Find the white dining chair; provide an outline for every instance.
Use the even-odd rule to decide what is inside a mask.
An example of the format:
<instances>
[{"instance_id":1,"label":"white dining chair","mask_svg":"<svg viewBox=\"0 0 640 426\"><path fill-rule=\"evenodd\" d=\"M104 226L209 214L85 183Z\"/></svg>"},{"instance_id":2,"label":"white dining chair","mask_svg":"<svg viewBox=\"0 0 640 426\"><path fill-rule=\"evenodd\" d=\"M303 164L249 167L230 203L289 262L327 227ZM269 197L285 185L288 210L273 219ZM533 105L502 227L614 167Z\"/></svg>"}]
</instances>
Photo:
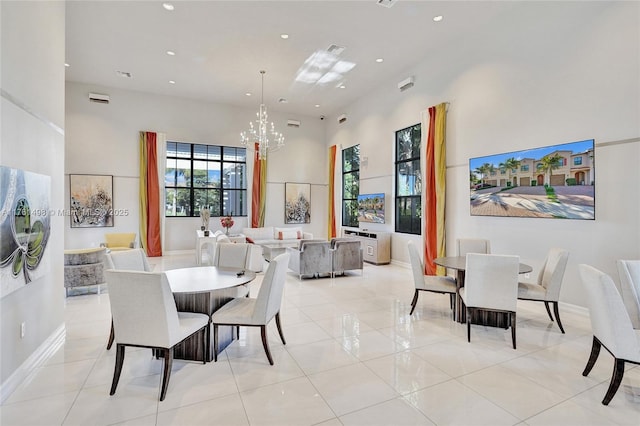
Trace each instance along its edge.
<instances>
[{"instance_id":1,"label":"white dining chair","mask_svg":"<svg viewBox=\"0 0 640 426\"><path fill-rule=\"evenodd\" d=\"M608 389L602 402L603 405L608 405L615 395L623 379L625 363L640 364L640 333L633 329L631 320L620 295L612 279L606 274L588 265L580 264L579 271L584 289L586 293L593 334L592 348L590 356L582 375L587 376L594 366L602 346L614 357L614 369Z\"/></svg>"},{"instance_id":2,"label":"white dining chair","mask_svg":"<svg viewBox=\"0 0 640 426\"><path fill-rule=\"evenodd\" d=\"M560 319L558 306L561 288L569 254L567 250L556 248L550 249L546 259L537 277L537 283L518 282L518 299L523 300L544 302L549 318L553 321L549 303L553 304L555 319L563 335L565 332Z\"/></svg>"},{"instance_id":3,"label":"white dining chair","mask_svg":"<svg viewBox=\"0 0 640 426\"><path fill-rule=\"evenodd\" d=\"M634 329L640 330L640 260L617 260L617 265L620 283L620 293L624 304L630 317L630 319Z\"/></svg>"},{"instance_id":4,"label":"white dining chair","mask_svg":"<svg viewBox=\"0 0 640 426\"><path fill-rule=\"evenodd\" d=\"M202 332L202 356L206 363L206 349L208 345L209 327L209 316L205 314L177 311L176 304L165 273L110 270L105 272L108 288L116 342L116 358L110 395L114 395L120 378L127 346L153 348L164 360L160 394L160 402L165 399L172 368L174 346L198 332Z\"/></svg>"},{"instance_id":5,"label":"white dining chair","mask_svg":"<svg viewBox=\"0 0 640 426\"><path fill-rule=\"evenodd\" d=\"M467 336L470 343L471 315L472 311L491 311L508 315L508 323L511 329L513 349L516 349L516 315L519 260L518 256L499 255L468 253L466 257L466 271L465 286L459 290L459 294L466 307Z\"/></svg>"},{"instance_id":6,"label":"white dining chair","mask_svg":"<svg viewBox=\"0 0 640 426\"><path fill-rule=\"evenodd\" d=\"M214 331L214 361L217 361L218 351L218 326L236 326L238 330L240 326L260 327L263 346L270 365L274 364L270 351L267 338L267 324L275 317L277 327L282 343L286 344L280 321L280 309L289 258L289 253L284 253L274 258L270 262L263 279L257 298L237 297L212 314L212 323Z\"/></svg>"},{"instance_id":7,"label":"white dining chair","mask_svg":"<svg viewBox=\"0 0 640 426\"><path fill-rule=\"evenodd\" d=\"M465 256L469 253L490 254L490 241L487 239L471 239L466 238L462 239L457 239L456 244L457 256Z\"/></svg>"},{"instance_id":8,"label":"white dining chair","mask_svg":"<svg viewBox=\"0 0 640 426\"><path fill-rule=\"evenodd\" d=\"M115 251L105 254L105 267L107 270L111 269L120 270L143 271L150 272L152 269L148 262L147 257L143 249L139 248L135 249L120 251ZM106 350L110 350L114 341L114 332L113 319L111 325L110 333Z\"/></svg>"},{"instance_id":9,"label":"white dining chair","mask_svg":"<svg viewBox=\"0 0 640 426\"><path fill-rule=\"evenodd\" d=\"M447 276L424 275L424 267L417 249L413 243L409 240L408 245L409 253L415 289L414 295L411 304L411 308L410 315L412 315L416 307L420 291L431 292L445 294L449 294L450 298L450 304L452 308L455 306L454 300L456 293L456 280ZM454 314L455 317L455 309Z\"/></svg>"}]
</instances>

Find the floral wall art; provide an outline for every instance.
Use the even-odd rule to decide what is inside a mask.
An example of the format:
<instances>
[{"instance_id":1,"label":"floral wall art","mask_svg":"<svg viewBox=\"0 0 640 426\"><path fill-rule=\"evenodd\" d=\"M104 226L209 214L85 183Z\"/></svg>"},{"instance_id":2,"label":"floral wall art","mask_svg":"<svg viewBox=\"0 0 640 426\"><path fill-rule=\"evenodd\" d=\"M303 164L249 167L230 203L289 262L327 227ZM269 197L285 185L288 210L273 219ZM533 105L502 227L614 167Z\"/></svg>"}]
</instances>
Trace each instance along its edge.
<instances>
[{"instance_id":1,"label":"floral wall art","mask_svg":"<svg viewBox=\"0 0 640 426\"><path fill-rule=\"evenodd\" d=\"M285 224L297 224L310 223L310 199L311 185L303 183L285 183Z\"/></svg>"},{"instance_id":2,"label":"floral wall art","mask_svg":"<svg viewBox=\"0 0 640 426\"><path fill-rule=\"evenodd\" d=\"M50 193L51 181L50 177L22 170L0 166L0 299L32 281L47 274L50 269L50 256L46 249L50 234Z\"/></svg>"},{"instance_id":3,"label":"floral wall art","mask_svg":"<svg viewBox=\"0 0 640 426\"><path fill-rule=\"evenodd\" d=\"M110 227L114 226L113 219L113 177L109 175L70 175L70 212L71 228L94 227Z\"/></svg>"}]
</instances>

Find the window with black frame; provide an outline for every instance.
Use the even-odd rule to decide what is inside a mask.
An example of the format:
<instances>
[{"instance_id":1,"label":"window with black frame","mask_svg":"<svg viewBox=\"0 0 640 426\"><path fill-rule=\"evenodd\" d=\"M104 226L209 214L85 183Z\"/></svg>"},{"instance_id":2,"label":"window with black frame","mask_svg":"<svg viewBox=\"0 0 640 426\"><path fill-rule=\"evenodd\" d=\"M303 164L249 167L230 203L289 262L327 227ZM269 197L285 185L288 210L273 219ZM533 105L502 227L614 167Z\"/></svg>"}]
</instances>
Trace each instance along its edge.
<instances>
[{"instance_id":1,"label":"window with black frame","mask_svg":"<svg viewBox=\"0 0 640 426\"><path fill-rule=\"evenodd\" d=\"M357 200L359 193L359 179L360 157L359 144L342 150L342 226L351 226L356 227L359 225L358 218L358 205Z\"/></svg>"},{"instance_id":2,"label":"window with black frame","mask_svg":"<svg viewBox=\"0 0 640 426\"><path fill-rule=\"evenodd\" d=\"M395 162L396 184L395 211L395 232L421 235L421 198L422 188L420 158L421 134L421 124L414 125L396 132L396 155Z\"/></svg>"},{"instance_id":3,"label":"window with black frame","mask_svg":"<svg viewBox=\"0 0 640 426\"><path fill-rule=\"evenodd\" d=\"M205 207L209 208L211 216L247 216L246 148L242 148L175 142L167 142L165 182L165 217L198 217L201 209Z\"/></svg>"}]
</instances>

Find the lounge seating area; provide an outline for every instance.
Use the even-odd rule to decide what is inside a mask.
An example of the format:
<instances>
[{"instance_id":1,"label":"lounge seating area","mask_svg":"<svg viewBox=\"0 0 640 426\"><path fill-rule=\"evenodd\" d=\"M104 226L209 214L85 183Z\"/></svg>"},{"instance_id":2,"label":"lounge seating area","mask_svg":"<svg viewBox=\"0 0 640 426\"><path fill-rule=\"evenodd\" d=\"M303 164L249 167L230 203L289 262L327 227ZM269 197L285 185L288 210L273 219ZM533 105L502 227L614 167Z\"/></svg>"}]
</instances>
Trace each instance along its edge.
<instances>
[{"instance_id":1,"label":"lounge seating area","mask_svg":"<svg viewBox=\"0 0 640 426\"><path fill-rule=\"evenodd\" d=\"M286 248L286 252L290 255L288 268L296 274L297 274L300 280L304 276L316 277L325 276L333 277L337 274L343 274L347 271L360 269L363 274L363 259L361 242L357 240L346 238L335 238L330 241L312 240L301 240L298 247L290 247Z\"/></svg>"},{"instance_id":2,"label":"lounge seating area","mask_svg":"<svg viewBox=\"0 0 640 426\"><path fill-rule=\"evenodd\" d=\"M290 243L291 246L296 246L300 240L309 240L313 239L313 233L303 232L302 228L298 227L278 228L280 227L266 226L268 227L256 228L243 228L242 232L249 243L253 243L259 245Z\"/></svg>"}]
</instances>

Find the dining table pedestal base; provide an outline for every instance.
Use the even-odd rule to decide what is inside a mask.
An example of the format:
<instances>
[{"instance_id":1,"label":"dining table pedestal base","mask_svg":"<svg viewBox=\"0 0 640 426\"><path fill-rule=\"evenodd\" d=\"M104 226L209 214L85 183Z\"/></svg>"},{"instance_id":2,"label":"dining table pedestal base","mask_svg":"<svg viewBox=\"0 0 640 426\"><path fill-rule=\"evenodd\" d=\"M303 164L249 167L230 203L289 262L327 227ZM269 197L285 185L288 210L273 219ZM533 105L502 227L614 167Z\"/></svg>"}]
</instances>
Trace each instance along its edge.
<instances>
[{"instance_id":1,"label":"dining table pedestal base","mask_svg":"<svg viewBox=\"0 0 640 426\"><path fill-rule=\"evenodd\" d=\"M237 288L228 288L204 293L190 293L174 294L178 312L189 312L204 313L210 316L218 309L233 299L237 296ZM174 347L174 358L177 359L189 360L202 362L202 333L206 333L207 327ZM233 342L233 327L229 326L220 326L218 329L218 343L219 347L218 351L221 351ZM209 327L208 349L206 347L206 361L209 362L213 360L213 327Z\"/></svg>"}]
</instances>

